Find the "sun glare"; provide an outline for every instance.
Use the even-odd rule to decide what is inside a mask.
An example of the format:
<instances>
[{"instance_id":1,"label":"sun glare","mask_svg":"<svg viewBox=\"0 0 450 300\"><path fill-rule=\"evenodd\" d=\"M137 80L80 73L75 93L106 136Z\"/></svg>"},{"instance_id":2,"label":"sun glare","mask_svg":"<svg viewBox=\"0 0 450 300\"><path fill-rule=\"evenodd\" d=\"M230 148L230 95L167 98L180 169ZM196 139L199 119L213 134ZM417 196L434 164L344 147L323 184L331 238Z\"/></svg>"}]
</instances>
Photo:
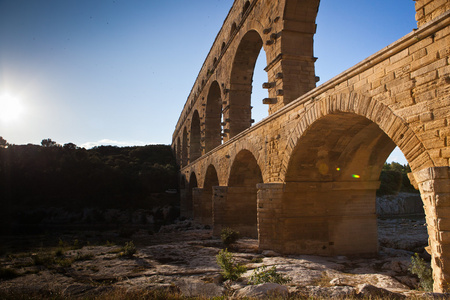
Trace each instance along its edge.
<instances>
[{"instance_id":1,"label":"sun glare","mask_svg":"<svg viewBox=\"0 0 450 300\"><path fill-rule=\"evenodd\" d=\"M0 97L0 121L4 123L9 123L13 121L18 120L22 114L23 110L23 107L19 99L8 94L1 94Z\"/></svg>"}]
</instances>

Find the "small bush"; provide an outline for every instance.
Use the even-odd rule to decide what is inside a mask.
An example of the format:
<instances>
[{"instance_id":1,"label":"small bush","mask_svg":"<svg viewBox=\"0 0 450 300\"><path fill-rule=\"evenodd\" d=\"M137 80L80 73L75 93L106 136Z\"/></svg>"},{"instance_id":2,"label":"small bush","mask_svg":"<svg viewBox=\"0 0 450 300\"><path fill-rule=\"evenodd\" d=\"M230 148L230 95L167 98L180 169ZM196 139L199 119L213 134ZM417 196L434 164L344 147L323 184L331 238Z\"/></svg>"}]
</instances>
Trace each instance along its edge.
<instances>
[{"instance_id":1,"label":"small bush","mask_svg":"<svg viewBox=\"0 0 450 300\"><path fill-rule=\"evenodd\" d=\"M267 266L263 265L263 266L256 268L253 272L250 278L249 283L253 285L272 282L271 283L285 284L291 281L291 280L292 279L287 276L282 275L284 274L277 273L276 268L275 266L271 267L272 268L267 269Z\"/></svg>"},{"instance_id":2,"label":"small bush","mask_svg":"<svg viewBox=\"0 0 450 300\"><path fill-rule=\"evenodd\" d=\"M75 239L73 242L73 244L72 249L77 250L77 249L81 249L82 247L78 239Z\"/></svg>"},{"instance_id":3,"label":"small bush","mask_svg":"<svg viewBox=\"0 0 450 300\"><path fill-rule=\"evenodd\" d=\"M43 254L32 254L32 258L34 265L39 266L51 267L54 263L54 258L51 254L45 253L41 253Z\"/></svg>"},{"instance_id":4,"label":"small bush","mask_svg":"<svg viewBox=\"0 0 450 300\"><path fill-rule=\"evenodd\" d=\"M409 268L409 271L413 274L417 275L420 281L420 285L423 290L426 291L433 291L433 285L432 270L430 265L421 258L419 257L418 253L415 253L415 255L411 257L411 264Z\"/></svg>"},{"instance_id":5,"label":"small bush","mask_svg":"<svg viewBox=\"0 0 450 300\"><path fill-rule=\"evenodd\" d=\"M239 264L234 261L232 253L228 252L226 248L225 250L220 250L219 254L216 256L216 260L219 266L222 270L221 274L222 274L225 280L230 280L235 281L239 279L243 273L247 270L245 266Z\"/></svg>"},{"instance_id":6,"label":"small bush","mask_svg":"<svg viewBox=\"0 0 450 300\"><path fill-rule=\"evenodd\" d=\"M239 238L239 232L227 227L227 228L222 229L221 234L221 239L223 243L227 246L228 246L236 242Z\"/></svg>"},{"instance_id":7,"label":"small bush","mask_svg":"<svg viewBox=\"0 0 450 300\"><path fill-rule=\"evenodd\" d=\"M252 257L251 263L262 263L263 261L264 260L260 257L254 257L253 259Z\"/></svg>"},{"instance_id":8,"label":"small bush","mask_svg":"<svg viewBox=\"0 0 450 300\"><path fill-rule=\"evenodd\" d=\"M64 250L60 248L58 248L55 252L55 256L60 257L64 255Z\"/></svg>"},{"instance_id":9,"label":"small bush","mask_svg":"<svg viewBox=\"0 0 450 300\"><path fill-rule=\"evenodd\" d=\"M131 242L126 242L125 246L122 248L120 253L119 254L120 257L126 257L131 258L136 252L137 251L135 246L133 242L134 241L129 241Z\"/></svg>"},{"instance_id":10,"label":"small bush","mask_svg":"<svg viewBox=\"0 0 450 300\"><path fill-rule=\"evenodd\" d=\"M73 260L69 258L58 258L57 260L56 258L54 262L61 267L66 268L71 267L71 266L73 262Z\"/></svg>"}]
</instances>

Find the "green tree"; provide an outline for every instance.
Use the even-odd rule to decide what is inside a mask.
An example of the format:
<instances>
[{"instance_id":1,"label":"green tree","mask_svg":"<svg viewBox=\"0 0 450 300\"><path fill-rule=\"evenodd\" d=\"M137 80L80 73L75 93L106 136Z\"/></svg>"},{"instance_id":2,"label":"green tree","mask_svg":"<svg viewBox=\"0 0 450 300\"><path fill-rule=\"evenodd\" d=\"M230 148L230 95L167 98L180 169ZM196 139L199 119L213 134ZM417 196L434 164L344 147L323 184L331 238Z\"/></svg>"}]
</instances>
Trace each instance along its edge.
<instances>
[{"instance_id":1,"label":"green tree","mask_svg":"<svg viewBox=\"0 0 450 300\"><path fill-rule=\"evenodd\" d=\"M74 150L78 148L74 143L67 143L65 144L64 144L63 148L69 150Z\"/></svg>"},{"instance_id":2,"label":"green tree","mask_svg":"<svg viewBox=\"0 0 450 300\"><path fill-rule=\"evenodd\" d=\"M57 146L56 142L51 140L49 137L48 139L44 139L41 141L41 145L44 147L52 147Z\"/></svg>"}]
</instances>

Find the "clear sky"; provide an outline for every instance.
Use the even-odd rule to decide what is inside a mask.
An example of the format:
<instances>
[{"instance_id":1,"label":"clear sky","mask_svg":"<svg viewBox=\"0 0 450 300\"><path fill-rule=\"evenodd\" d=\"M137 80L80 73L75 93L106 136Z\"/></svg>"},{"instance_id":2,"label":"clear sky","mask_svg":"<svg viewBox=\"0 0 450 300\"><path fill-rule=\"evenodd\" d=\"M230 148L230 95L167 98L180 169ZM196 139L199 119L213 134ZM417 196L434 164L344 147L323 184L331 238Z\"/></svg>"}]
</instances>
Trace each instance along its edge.
<instances>
[{"instance_id":1,"label":"clear sky","mask_svg":"<svg viewBox=\"0 0 450 300\"><path fill-rule=\"evenodd\" d=\"M0 135L13 144L39 143L42 139L49 138L61 144L72 142L79 146L90 147L102 144L125 145L170 144L173 131L181 111L204 60L232 4L232 0L58 0L0 0ZM321 77L319 85L410 32L416 27L414 0L322 0L317 19L318 28L315 37L316 75ZM265 96L260 84L266 80L264 51L262 53L255 70L252 102L254 117L257 121L267 116L267 107L260 103ZM404 162L400 156L396 161Z\"/></svg>"}]
</instances>

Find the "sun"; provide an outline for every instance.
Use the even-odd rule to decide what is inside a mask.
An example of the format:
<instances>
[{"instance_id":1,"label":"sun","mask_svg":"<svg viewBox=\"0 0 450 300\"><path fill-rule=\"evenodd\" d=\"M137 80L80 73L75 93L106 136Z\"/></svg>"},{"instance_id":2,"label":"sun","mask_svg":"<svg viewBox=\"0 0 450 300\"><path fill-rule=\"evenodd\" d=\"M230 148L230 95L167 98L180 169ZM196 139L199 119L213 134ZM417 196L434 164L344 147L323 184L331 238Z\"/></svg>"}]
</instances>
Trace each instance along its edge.
<instances>
[{"instance_id":1,"label":"sun","mask_svg":"<svg viewBox=\"0 0 450 300\"><path fill-rule=\"evenodd\" d=\"M17 120L20 119L24 109L22 104L19 98L11 96L10 94L0 94L0 122L7 123L9 123Z\"/></svg>"}]
</instances>

